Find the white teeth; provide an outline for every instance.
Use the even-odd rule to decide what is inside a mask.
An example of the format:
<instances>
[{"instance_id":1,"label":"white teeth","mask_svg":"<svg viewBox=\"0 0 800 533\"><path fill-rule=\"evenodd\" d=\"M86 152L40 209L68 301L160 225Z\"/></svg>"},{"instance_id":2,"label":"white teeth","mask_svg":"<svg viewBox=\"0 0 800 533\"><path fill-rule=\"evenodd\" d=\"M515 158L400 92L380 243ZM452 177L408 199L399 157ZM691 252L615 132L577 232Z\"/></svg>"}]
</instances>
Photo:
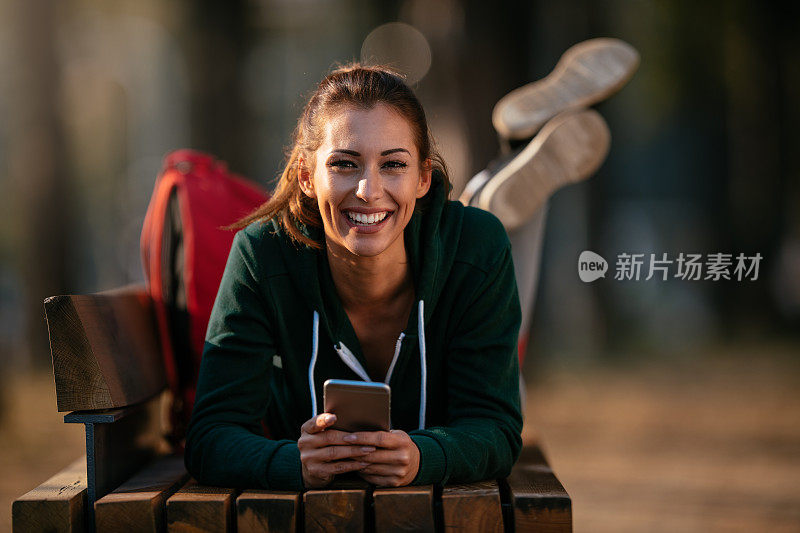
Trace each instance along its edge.
<instances>
[{"instance_id":1,"label":"white teeth","mask_svg":"<svg viewBox=\"0 0 800 533\"><path fill-rule=\"evenodd\" d=\"M379 223L385 219L388 214L386 211L378 213L368 214L360 213L349 211L345 211L346 216L352 221L359 224L372 224Z\"/></svg>"}]
</instances>

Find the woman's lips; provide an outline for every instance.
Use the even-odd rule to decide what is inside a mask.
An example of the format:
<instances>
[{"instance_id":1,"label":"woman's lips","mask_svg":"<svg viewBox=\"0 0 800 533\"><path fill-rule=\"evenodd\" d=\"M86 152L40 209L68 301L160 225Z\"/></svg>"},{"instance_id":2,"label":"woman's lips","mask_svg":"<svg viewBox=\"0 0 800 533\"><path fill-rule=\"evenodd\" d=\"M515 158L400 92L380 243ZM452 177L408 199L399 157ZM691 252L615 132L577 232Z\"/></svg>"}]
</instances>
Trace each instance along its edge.
<instances>
[{"instance_id":1,"label":"woman's lips","mask_svg":"<svg viewBox=\"0 0 800 533\"><path fill-rule=\"evenodd\" d=\"M393 211L377 209L363 209L353 210L346 209L341 211L343 217L349 227L354 229L359 233L373 233L378 231L385 226L394 213Z\"/></svg>"}]
</instances>

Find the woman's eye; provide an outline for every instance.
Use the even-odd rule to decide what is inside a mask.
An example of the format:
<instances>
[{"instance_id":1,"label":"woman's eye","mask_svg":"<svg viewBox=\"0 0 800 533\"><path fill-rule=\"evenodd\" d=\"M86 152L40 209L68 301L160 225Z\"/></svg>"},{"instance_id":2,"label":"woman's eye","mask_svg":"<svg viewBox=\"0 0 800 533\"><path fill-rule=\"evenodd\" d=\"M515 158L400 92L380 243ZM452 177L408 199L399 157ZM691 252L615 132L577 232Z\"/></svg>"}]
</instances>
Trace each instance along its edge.
<instances>
[{"instance_id":1,"label":"woman's eye","mask_svg":"<svg viewBox=\"0 0 800 533\"><path fill-rule=\"evenodd\" d=\"M406 162L400 161L389 161L385 163L385 167L386 166L393 169L399 169L406 168L407 166Z\"/></svg>"},{"instance_id":2,"label":"woman's eye","mask_svg":"<svg viewBox=\"0 0 800 533\"><path fill-rule=\"evenodd\" d=\"M355 164L351 161L347 160L335 160L328 163L328 166L340 169L355 168Z\"/></svg>"}]
</instances>

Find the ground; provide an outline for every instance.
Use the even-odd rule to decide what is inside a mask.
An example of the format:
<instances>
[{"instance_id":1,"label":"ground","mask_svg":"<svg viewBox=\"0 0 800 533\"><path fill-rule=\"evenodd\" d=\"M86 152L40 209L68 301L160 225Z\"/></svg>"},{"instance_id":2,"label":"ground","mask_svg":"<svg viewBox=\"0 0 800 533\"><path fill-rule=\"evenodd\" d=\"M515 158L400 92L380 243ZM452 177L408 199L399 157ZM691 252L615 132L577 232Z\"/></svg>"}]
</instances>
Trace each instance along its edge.
<instances>
[{"instance_id":1,"label":"ground","mask_svg":"<svg viewBox=\"0 0 800 533\"><path fill-rule=\"evenodd\" d=\"M556 473L572 497L575 532L800 531L800 373L798 349L783 347L757 348L718 350L719 356L683 357L680 363L653 362L645 364L618 363L615 367L564 363L537 371L528 360L529 388L526 415L526 438L538 437ZM12 499L26 492L80 455L84 445L82 427L64 423L56 407L52 376L35 374L7 377L3 386L5 407L0 426L0 531L10 530Z\"/></svg>"},{"instance_id":2,"label":"ground","mask_svg":"<svg viewBox=\"0 0 800 533\"><path fill-rule=\"evenodd\" d=\"M575 532L800 531L800 363L797 349L722 350L719 356L685 360L675 365L654 364L625 369L567 368L552 370L529 387L526 427L529 435L538 434L550 463L572 498Z\"/></svg>"}]
</instances>

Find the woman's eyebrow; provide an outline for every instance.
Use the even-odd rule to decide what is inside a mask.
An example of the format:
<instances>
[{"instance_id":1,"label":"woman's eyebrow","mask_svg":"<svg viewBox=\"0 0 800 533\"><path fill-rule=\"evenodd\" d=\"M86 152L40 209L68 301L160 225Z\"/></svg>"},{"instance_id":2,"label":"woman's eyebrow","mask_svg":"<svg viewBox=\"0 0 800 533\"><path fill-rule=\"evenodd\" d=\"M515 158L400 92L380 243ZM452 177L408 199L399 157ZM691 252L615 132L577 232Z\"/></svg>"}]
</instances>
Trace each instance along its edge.
<instances>
[{"instance_id":1,"label":"woman's eyebrow","mask_svg":"<svg viewBox=\"0 0 800 533\"><path fill-rule=\"evenodd\" d=\"M382 152L381 151L381 156L389 155L389 154L397 152L405 152L409 154L410 155L409 151L403 148L394 148L392 149L386 150Z\"/></svg>"},{"instance_id":2,"label":"woman's eyebrow","mask_svg":"<svg viewBox=\"0 0 800 533\"><path fill-rule=\"evenodd\" d=\"M362 155L358 152L353 150L343 149L336 149L331 152L334 153L342 153L357 157ZM383 156L398 152L407 152L410 156L410 152L404 148L395 148L383 151L380 155Z\"/></svg>"}]
</instances>

